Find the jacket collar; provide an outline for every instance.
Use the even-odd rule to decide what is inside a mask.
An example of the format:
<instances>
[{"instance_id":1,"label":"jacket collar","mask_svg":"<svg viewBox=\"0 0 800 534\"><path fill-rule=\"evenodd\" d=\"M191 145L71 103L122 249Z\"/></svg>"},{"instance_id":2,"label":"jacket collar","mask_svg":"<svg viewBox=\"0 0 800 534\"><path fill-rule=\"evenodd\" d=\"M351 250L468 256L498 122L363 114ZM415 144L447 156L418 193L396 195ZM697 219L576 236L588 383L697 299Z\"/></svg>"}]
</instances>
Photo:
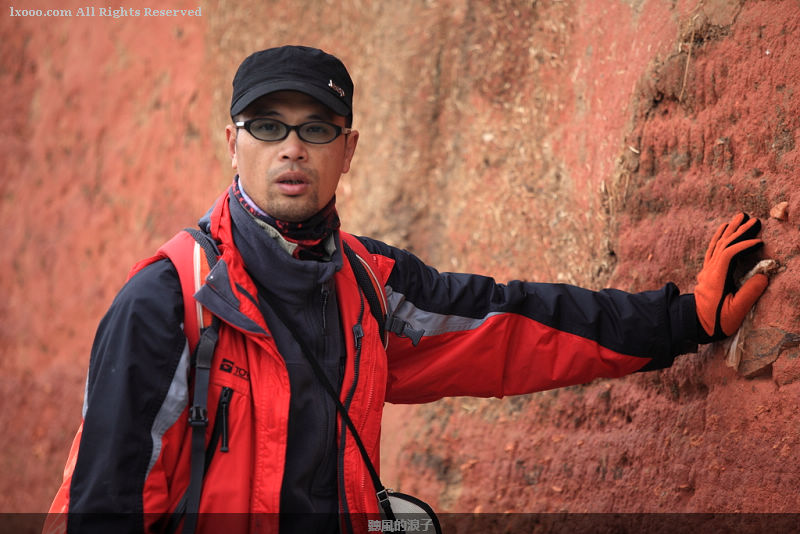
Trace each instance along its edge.
<instances>
[{"instance_id":1,"label":"jacket collar","mask_svg":"<svg viewBox=\"0 0 800 534\"><path fill-rule=\"evenodd\" d=\"M343 262L339 232L334 233L336 248L329 262L302 260L294 258L260 227L231 194L229 187L217 200L214 205L199 221L199 226L217 241L221 254L220 259L209 274L204 285L195 296L200 303L227 322L246 332L267 334L268 330L258 307L255 280L266 290L276 289L272 296L291 304L302 305L311 291L318 291L321 285L332 281L336 272L341 270Z\"/></svg>"}]
</instances>

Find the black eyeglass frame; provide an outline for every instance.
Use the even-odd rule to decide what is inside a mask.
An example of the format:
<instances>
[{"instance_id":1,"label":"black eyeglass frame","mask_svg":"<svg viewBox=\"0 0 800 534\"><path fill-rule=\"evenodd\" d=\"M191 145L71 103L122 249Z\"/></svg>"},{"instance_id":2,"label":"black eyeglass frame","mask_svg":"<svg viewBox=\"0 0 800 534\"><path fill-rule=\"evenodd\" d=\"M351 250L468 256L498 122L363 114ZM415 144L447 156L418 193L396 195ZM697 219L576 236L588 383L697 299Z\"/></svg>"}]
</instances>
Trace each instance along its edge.
<instances>
[{"instance_id":1,"label":"black eyeglass frame","mask_svg":"<svg viewBox=\"0 0 800 534\"><path fill-rule=\"evenodd\" d=\"M310 121L296 125L290 125L276 119L269 117L258 117L244 121L238 121L233 124L238 128L243 128L253 137L263 142L277 142L285 140L292 131L294 130L302 141L312 144L329 144L342 135L346 135L352 132L351 128L344 127L325 121ZM275 139L263 139L259 137L251 131L251 125L256 121L262 120L270 120L283 126L287 129L282 137ZM306 139L301 132L301 128L311 124L323 124L334 129L336 135L328 141L314 141Z\"/></svg>"}]
</instances>

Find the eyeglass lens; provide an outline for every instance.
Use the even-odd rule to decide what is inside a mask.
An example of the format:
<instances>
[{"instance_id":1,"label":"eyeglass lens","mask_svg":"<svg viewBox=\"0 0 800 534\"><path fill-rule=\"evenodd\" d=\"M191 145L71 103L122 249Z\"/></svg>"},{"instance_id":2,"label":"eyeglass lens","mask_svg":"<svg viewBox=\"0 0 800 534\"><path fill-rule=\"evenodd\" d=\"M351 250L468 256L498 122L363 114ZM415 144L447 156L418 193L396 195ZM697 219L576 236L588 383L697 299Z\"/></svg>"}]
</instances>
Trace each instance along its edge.
<instances>
[{"instance_id":1,"label":"eyeglass lens","mask_svg":"<svg viewBox=\"0 0 800 534\"><path fill-rule=\"evenodd\" d=\"M281 140L287 137L290 130L295 128L301 140L311 143L315 143L319 144L331 142L339 135L338 129L334 125L323 122L310 122L292 127L274 119L263 118L250 121L248 130L255 138L265 141L276 141Z\"/></svg>"}]
</instances>

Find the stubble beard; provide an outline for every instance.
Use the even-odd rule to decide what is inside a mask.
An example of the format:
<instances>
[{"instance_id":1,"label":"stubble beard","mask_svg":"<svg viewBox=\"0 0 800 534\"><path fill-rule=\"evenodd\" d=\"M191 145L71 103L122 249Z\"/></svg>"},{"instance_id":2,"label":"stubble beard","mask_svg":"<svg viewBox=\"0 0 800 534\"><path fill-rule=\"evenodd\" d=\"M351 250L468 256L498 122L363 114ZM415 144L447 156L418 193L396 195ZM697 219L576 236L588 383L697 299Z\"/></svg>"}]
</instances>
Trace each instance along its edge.
<instances>
[{"instance_id":1,"label":"stubble beard","mask_svg":"<svg viewBox=\"0 0 800 534\"><path fill-rule=\"evenodd\" d=\"M278 169L269 173L267 178L269 184L273 184L280 174L289 170L299 170L303 172L309 185L309 189L305 194L293 197L279 192L267 196L264 210L275 219L290 222L301 222L309 219L321 209L319 205L319 180L317 174L314 170L292 165L284 168Z\"/></svg>"},{"instance_id":2,"label":"stubble beard","mask_svg":"<svg viewBox=\"0 0 800 534\"><path fill-rule=\"evenodd\" d=\"M318 202L318 194L315 192L305 195L301 198L280 196L280 198L273 198L268 201L265 210L269 215L278 220L289 222L302 222L309 219L319 211Z\"/></svg>"}]
</instances>

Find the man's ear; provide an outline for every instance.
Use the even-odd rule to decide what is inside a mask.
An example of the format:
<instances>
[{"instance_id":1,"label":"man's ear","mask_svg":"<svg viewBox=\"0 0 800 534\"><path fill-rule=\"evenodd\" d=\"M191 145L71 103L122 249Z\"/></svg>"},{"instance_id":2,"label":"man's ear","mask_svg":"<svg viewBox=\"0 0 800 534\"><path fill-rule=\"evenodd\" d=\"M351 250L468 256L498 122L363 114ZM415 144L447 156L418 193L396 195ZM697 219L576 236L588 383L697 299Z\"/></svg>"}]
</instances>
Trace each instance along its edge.
<instances>
[{"instance_id":1,"label":"man's ear","mask_svg":"<svg viewBox=\"0 0 800 534\"><path fill-rule=\"evenodd\" d=\"M231 158L231 165L233 169L237 169L236 138L237 140L238 129L233 125L230 124L226 126L226 137L228 146L229 154Z\"/></svg>"},{"instance_id":2,"label":"man's ear","mask_svg":"<svg viewBox=\"0 0 800 534\"><path fill-rule=\"evenodd\" d=\"M359 133L357 130L353 130L345 136L345 150L342 171L343 174L349 171L351 162L354 155L359 137Z\"/></svg>"}]
</instances>

